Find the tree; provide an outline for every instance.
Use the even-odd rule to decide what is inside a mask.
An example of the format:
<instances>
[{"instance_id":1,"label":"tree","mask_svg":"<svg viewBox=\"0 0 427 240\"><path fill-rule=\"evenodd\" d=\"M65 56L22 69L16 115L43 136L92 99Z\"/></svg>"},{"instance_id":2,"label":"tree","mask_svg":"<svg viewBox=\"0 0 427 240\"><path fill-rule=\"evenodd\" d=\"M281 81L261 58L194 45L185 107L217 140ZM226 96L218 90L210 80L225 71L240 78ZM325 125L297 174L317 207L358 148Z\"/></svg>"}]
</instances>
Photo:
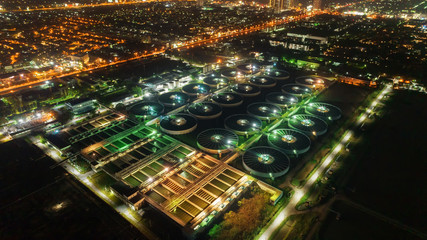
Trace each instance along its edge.
<instances>
[{"instance_id":1,"label":"tree","mask_svg":"<svg viewBox=\"0 0 427 240\"><path fill-rule=\"evenodd\" d=\"M218 234L222 229L221 230L221 225L217 224L215 224L209 231L208 235L212 238L216 237Z\"/></svg>"},{"instance_id":2,"label":"tree","mask_svg":"<svg viewBox=\"0 0 427 240\"><path fill-rule=\"evenodd\" d=\"M137 95L137 96L141 96L143 92L141 88L142 87L137 86L133 86L135 87L131 87L133 88L131 89L133 93Z\"/></svg>"},{"instance_id":3,"label":"tree","mask_svg":"<svg viewBox=\"0 0 427 240\"><path fill-rule=\"evenodd\" d=\"M46 138L45 138L41 136L40 137L40 143L42 144L46 144L47 141Z\"/></svg>"},{"instance_id":4,"label":"tree","mask_svg":"<svg viewBox=\"0 0 427 240\"><path fill-rule=\"evenodd\" d=\"M210 237L211 232L217 234L212 238L221 239L246 239L251 238L251 234L260 226L264 218L266 207L269 201L269 195L262 192L257 192L250 198L241 200L239 203L240 207L237 212L231 211L226 214L220 228L217 227L209 232Z\"/></svg>"}]
</instances>

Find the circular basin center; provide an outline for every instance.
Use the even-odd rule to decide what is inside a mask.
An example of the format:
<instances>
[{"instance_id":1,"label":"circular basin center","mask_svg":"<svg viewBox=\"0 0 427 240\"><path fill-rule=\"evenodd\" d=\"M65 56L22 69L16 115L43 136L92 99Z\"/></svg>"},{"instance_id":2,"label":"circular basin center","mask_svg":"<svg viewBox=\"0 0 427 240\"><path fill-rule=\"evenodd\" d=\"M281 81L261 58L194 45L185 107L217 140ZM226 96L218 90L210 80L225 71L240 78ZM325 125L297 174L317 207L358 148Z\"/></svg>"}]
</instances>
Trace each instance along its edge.
<instances>
[{"instance_id":1,"label":"circular basin center","mask_svg":"<svg viewBox=\"0 0 427 240\"><path fill-rule=\"evenodd\" d=\"M308 119L305 119L301 121L301 124L304 126L309 127L314 125L314 122L312 120Z\"/></svg>"},{"instance_id":2,"label":"circular basin center","mask_svg":"<svg viewBox=\"0 0 427 240\"><path fill-rule=\"evenodd\" d=\"M246 126L250 124L248 120L246 119L239 119L238 121L237 119L237 124L241 126Z\"/></svg>"},{"instance_id":3,"label":"circular basin center","mask_svg":"<svg viewBox=\"0 0 427 240\"><path fill-rule=\"evenodd\" d=\"M329 110L327 107L323 106L319 106L317 109L318 112L326 113L330 111Z\"/></svg>"},{"instance_id":4,"label":"circular basin center","mask_svg":"<svg viewBox=\"0 0 427 240\"><path fill-rule=\"evenodd\" d=\"M219 134L214 134L216 135L211 136L211 140L216 143L220 143L224 138L224 136Z\"/></svg>"},{"instance_id":5,"label":"circular basin center","mask_svg":"<svg viewBox=\"0 0 427 240\"><path fill-rule=\"evenodd\" d=\"M186 119L182 117L177 117L173 119L172 118L171 122L173 125L180 126L184 125L186 123Z\"/></svg>"},{"instance_id":6,"label":"circular basin center","mask_svg":"<svg viewBox=\"0 0 427 240\"><path fill-rule=\"evenodd\" d=\"M274 157L269 154L260 154L258 157L258 161L264 164L270 164L274 161Z\"/></svg>"},{"instance_id":7,"label":"circular basin center","mask_svg":"<svg viewBox=\"0 0 427 240\"><path fill-rule=\"evenodd\" d=\"M293 143L297 140L296 139L294 136L287 134L282 136L282 141L288 143Z\"/></svg>"}]
</instances>

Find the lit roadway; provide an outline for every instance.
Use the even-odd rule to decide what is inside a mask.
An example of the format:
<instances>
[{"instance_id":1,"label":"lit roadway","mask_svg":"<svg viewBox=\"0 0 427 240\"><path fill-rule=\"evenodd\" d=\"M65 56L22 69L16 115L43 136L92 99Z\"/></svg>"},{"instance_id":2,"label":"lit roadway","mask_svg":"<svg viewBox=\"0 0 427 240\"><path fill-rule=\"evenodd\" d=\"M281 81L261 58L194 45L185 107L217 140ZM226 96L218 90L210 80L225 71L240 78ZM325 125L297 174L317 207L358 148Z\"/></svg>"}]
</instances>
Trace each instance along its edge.
<instances>
[{"instance_id":1,"label":"lit roadway","mask_svg":"<svg viewBox=\"0 0 427 240\"><path fill-rule=\"evenodd\" d=\"M106 2L108 3L87 4L70 4L58 7L38 7L25 9L7 10L0 11L1 12L21 12L38 11L42 11L63 10L67 10L84 8L93 7L112 6L123 5L127 5L140 4L150 2L160 2L158 1L149 0L145 0L143 1L131 1L115 3L116 2L110 3Z\"/></svg>"},{"instance_id":2,"label":"lit roadway","mask_svg":"<svg viewBox=\"0 0 427 240\"><path fill-rule=\"evenodd\" d=\"M305 194L309 191L312 186L322 175L335 158L345 146L349 143L353 133L352 130L347 130L343 136L340 141L327 156L313 174L309 178L303 187L299 189L296 189L287 206L278 213L273 221L270 222L269 226L266 227L259 237L260 240L266 240L271 239L274 233L281 227L284 220L289 216L296 212L295 208ZM353 126L356 128L361 126L367 118L375 108L381 99L391 90L391 86L387 85L377 96L371 103L364 113L357 119Z\"/></svg>"},{"instance_id":3,"label":"lit roadway","mask_svg":"<svg viewBox=\"0 0 427 240\"><path fill-rule=\"evenodd\" d=\"M318 11L302 15L297 16L289 17L285 19L278 20L274 20L261 24L251 26L243 29L227 31L228 32L214 34L210 38L198 40L193 40L184 42L178 46L170 48L172 50L183 50L199 46L211 44L215 42L229 38L241 36L254 32L286 23L299 20L316 15L326 13L326 11ZM141 59L147 58L159 55L164 53L167 49L163 47L157 51L157 48L150 52L127 59L116 61L109 63L92 67L77 71L69 72L62 74L32 81L17 85L15 85L5 88L0 89L0 95L11 93L28 88L32 88L32 86L42 84L43 82L63 77L70 76L84 72L88 72L101 69L107 67L125 63L136 60Z\"/></svg>"}]
</instances>

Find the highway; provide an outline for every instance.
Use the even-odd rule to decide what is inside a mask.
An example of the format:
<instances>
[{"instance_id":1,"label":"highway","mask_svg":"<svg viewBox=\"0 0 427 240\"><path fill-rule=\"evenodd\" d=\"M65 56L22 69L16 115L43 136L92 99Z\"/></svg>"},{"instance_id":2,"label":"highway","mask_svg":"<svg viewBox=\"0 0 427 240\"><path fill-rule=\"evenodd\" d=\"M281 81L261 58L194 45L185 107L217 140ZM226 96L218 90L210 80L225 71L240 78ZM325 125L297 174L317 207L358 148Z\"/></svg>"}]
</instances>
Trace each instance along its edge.
<instances>
[{"instance_id":1,"label":"highway","mask_svg":"<svg viewBox=\"0 0 427 240\"><path fill-rule=\"evenodd\" d=\"M96 7L115 6L124 5L128 5L141 4L151 2L160 2L162 1L146 0L142 0L144 1L139 1L115 2L109 3L107 2L103 3L83 4L70 4L62 6L54 7L37 7L22 9L15 9L7 10L0 11L0 13L3 12L24 12L39 11L43 11L64 10L69 10L85 8Z\"/></svg>"},{"instance_id":2,"label":"highway","mask_svg":"<svg viewBox=\"0 0 427 240\"><path fill-rule=\"evenodd\" d=\"M309 178L305 184L300 189L296 189L287 206L283 209L277 214L275 219L271 221L269 225L260 234L258 239L263 240L268 240L272 238L275 232L281 228L284 220L289 216L297 212L295 209L297 205L305 194L308 192L313 185L324 173L328 167L339 154L342 149L350 142L353 134L353 130L349 129L344 134L340 141L326 157L321 164ZM366 119L375 108L384 95L390 92L392 88L390 85L387 85L377 96L371 103L364 113L359 117L353 125L353 129L359 127L363 124Z\"/></svg>"}]
</instances>

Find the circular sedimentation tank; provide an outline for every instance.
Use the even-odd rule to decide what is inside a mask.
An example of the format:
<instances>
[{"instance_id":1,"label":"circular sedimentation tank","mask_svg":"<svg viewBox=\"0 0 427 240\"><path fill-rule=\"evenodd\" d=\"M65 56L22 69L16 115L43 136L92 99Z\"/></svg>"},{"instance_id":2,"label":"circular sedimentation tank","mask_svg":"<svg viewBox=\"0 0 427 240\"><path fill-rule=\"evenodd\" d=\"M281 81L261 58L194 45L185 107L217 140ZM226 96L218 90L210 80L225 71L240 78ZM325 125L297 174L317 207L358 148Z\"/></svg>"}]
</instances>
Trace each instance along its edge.
<instances>
[{"instance_id":1,"label":"circular sedimentation tank","mask_svg":"<svg viewBox=\"0 0 427 240\"><path fill-rule=\"evenodd\" d=\"M155 102L141 102L134 105L129 109L129 113L133 114L134 116L138 118L149 119L154 118L160 115L164 112L164 107L162 104Z\"/></svg>"},{"instance_id":2,"label":"circular sedimentation tank","mask_svg":"<svg viewBox=\"0 0 427 240\"><path fill-rule=\"evenodd\" d=\"M258 176L268 178L274 178L282 176L289 171L290 164L290 160L288 156L283 152L277 149L270 147L254 147L249 149L244 153L243 158L243 164L244 168L252 174Z\"/></svg>"},{"instance_id":3,"label":"circular sedimentation tank","mask_svg":"<svg viewBox=\"0 0 427 240\"><path fill-rule=\"evenodd\" d=\"M225 69L221 71L221 76L232 80L242 78L246 75L244 73L235 69Z\"/></svg>"},{"instance_id":4,"label":"circular sedimentation tank","mask_svg":"<svg viewBox=\"0 0 427 240\"><path fill-rule=\"evenodd\" d=\"M319 117L325 120L335 121L341 118L341 110L337 107L333 105L327 103L317 102L313 102L305 106L305 112L312 115Z\"/></svg>"},{"instance_id":5,"label":"circular sedimentation tank","mask_svg":"<svg viewBox=\"0 0 427 240\"><path fill-rule=\"evenodd\" d=\"M235 114L237 115L232 115L226 118L224 121L225 128L229 129L235 132L239 135L251 135L259 131L262 127L262 121L259 119L251 115L247 114Z\"/></svg>"},{"instance_id":6,"label":"circular sedimentation tank","mask_svg":"<svg viewBox=\"0 0 427 240\"><path fill-rule=\"evenodd\" d=\"M283 86L282 87L282 92L286 93L291 94L298 97L304 97L309 95L313 93L312 92L311 88L308 87L303 85L297 84L287 84Z\"/></svg>"},{"instance_id":7,"label":"circular sedimentation tank","mask_svg":"<svg viewBox=\"0 0 427 240\"><path fill-rule=\"evenodd\" d=\"M276 80L285 80L289 79L290 75L290 73L286 71L277 69L266 69L263 75L264 75L268 77L272 78Z\"/></svg>"},{"instance_id":8,"label":"circular sedimentation tank","mask_svg":"<svg viewBox=\"0 0 427 240\"><path fill-rule=\"evenodd\" d=\"M259 66L255 64L249 63L244 63L246 64L241 64L237 66L237 68L238 70L247 74L251 74L253 75L259 73Z\"/></svg>"},{"instance_id":9,"label":"circular sedimentation tank","mask_svg":"<svg viewBox=\"0 0 427 240\"><path fill-rule=\"evenodd\" d=\"M328 126L326 122L320 118L312 115L304 114L296 114L298 115L294 115L289 119L288 124L292 129L295 129L300 131L308 135L320 136L326 133Z\"/></svg>"},{"instance_id":10,"label":"circular sedimentation tank","mask_svg":"<svg viewBox=\"0 0 427 240\"><path fill-rule=\"evenodd\" d=\"M212 76L208 76L203 79L204 84L205 84L212 88L222 87L228 85L230 81L230 80L224 77Z\"/></svg>"},{"instance_id":11,"label":"circular sedimentation tank","mask_svg":"<svg viewBox=\"0 0 427 240\"><path fill-rule=\"evenodd\" d=\"M252 77L249 81L251 84L262 88L267 88L276 86L276 80L273 79L273 78L262 76L258 76L256 77Z\"/></svg>"},{"instance_id":12,"label":"circular sedimentation tank","mask_svg":"<svg viewBox=\"0 0 427 240\"><path fill-rule=\"evenodd\" d=\"M270 69L274 67L274 63L273 62L265 61L258 61L255 63L261 70L265 70Z\"/></svg>"},{"instance_id":13,"label":"circular sedimentation tank","mask_svg":"<svg viewBox=\"0 0 427 240\"><path fill-rule=\"evenodd\" d=\"M311 142L308 136L301 132L296 130L290 129L276 129L268 134L268 142L270 146L277 148L283 151L287 154L302 154L308 151L310 147Z\"/></svg>"},{"instance_id":14,"label":"circular sedimentation tank","mask_svg":"<svg viewBox=\"0 0 427 240\"><path fill-rule=\"evenodd\" d=\"M189 133L193 131L197 128L197 119L187 114L176 114L172 115L164 116L160 122L160 129L164 132L173 135L178 135L185 134Z\"/></svg>"},{"instance_id":15,"label":"circular sedimentation tank","mask_svg":"<svg viewBox=\"0 0 427 240\"><path fill-rule=\"evenodd\" d=\"M158 101L162 104L167 107L178 107L187 104L189 101L189 97L187 94L180 92L170 92L162 94L158 97Z\"/></svg>"},{"instance_id":16,"label":"circular sedimentation tank","mask_svg":"<svg viewBox=\"0 0 427 240\"><path fill-rule=\"evenodd\" d=\"M231 151L233 149L238 145L238 136L232 131L220 128L215 128L213 129L209 129L202 132L197 136L197 144L200 149L206 152L214 154L219 154Z\"/></svg>"},{"instance_id":17,"label":"circular sedimentation tank","mask_svg":"<svg viewBox=\"0 0 427 240\"><path fill-rule=\"evenodd\" d=\"M243 97L235 93L227 92L223 92L215 94L212 97L212 102L213 100L216 104L217 103L223 107L235 107L241 105L243 102Z\"/></svg>"},{"instance_id":18,"label":"circular sedimentation tank","mask_svg":"<svg viewBox=\"0 0 427 240\"><path fill-rule=\"evenodd\" d=\"M236 84L231 88L232 92L233 92L245 97L250 97L259 95L261 92L260 93L260 88L256 86L248 84Z\"/></svg>"},{"instance_id":19,"label":"circular sedimentation tank","mask_svg":"<svg viewBox=\"0 0 427 240\"><path fill-rule=\"evenodd\" d=\"M190 83L192 84L188 84L182 87L182 91L190 96L192 96L205 95L209 93L210 89L210 88L208 85L199 83Z\"/></svg>"},{"instance_id":20,"label":"circular sedimentation tank","mask_svg":"<svg viewBox=\"0 0 427 240\"><path fill-rule=\"evenodd\" d=\"M253 115L262 120L273 120L278 118L281 116L282 110L280 107L270 103L264 102L256 102L258 103L253 103L249 105L248 104L247 111L249 114Z\"/></svg>"},{"instance_id":21,"label":"circular sedimentation tank","mask_svg":"<svg viewBox=\"0 0 427 240\"><path fill-rule=\"evenodd\" d=\"M298 103L298 98L295 96L291 94L279 92L275 92L267 94L265 98L267 102L275 104L281 107L289 107Z\"/></svg>"},{"instance_id":22,"label":"circular sedimentation tank","mask_svg":"<svg viewBox=\"0 0 427 240\"><path fill-rule=\"evenodd\" d=\"M295 79L295 82L298 84L306 86L312 88L324 87L325 82L328 81L324 78L315 76L303 76Z\"/></svg>"},{"instance_id":23,"label":"circular sedimentation tank","mask_svg":"<svg viewBox=\"0 0 427 240\"><path fill-rule=\"evenodd\" d=\"M197 103L192 103L187 109L190 114L200 119L211 119L219 117L222 113L222 109L221 106L215 103L209 102L201 102Z\"/></svg>"}]
</instances>

